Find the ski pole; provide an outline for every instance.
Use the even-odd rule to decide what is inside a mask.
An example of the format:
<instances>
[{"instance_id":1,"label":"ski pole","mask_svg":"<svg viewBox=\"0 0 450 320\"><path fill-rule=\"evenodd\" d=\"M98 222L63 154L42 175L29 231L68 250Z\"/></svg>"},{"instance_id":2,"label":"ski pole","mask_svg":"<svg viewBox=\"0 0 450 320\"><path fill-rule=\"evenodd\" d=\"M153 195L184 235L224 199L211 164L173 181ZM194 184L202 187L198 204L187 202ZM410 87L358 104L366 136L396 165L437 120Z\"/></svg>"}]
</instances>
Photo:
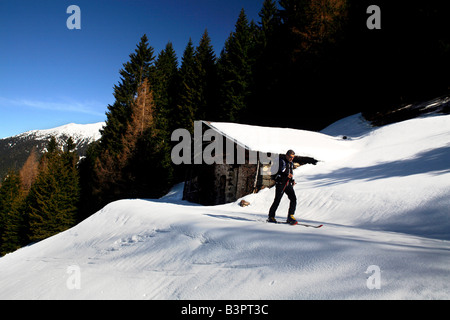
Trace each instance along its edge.
<instances>
[{"instance_id":1,"label":"ski pole","mask_svg":"<svg viewBox=\"0 0 450 320\"><path fill-rule=\"evenodd\" d=\"M285 190L285 189L287 186L290 180L290 178L288 178L286 183L282 191L282 195L283 193Z\"/></svg>"}]
</instances>

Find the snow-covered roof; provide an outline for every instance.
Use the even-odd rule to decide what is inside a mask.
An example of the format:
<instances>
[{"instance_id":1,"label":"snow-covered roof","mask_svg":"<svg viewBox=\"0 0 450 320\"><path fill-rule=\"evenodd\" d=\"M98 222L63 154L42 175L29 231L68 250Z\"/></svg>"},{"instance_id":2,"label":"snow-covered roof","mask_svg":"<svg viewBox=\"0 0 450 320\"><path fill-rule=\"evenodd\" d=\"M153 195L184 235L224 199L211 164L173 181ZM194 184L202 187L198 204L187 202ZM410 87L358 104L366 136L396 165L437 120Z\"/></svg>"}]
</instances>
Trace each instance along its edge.
<instances>
[{"instance_id":1,"label":"snow-covered roof","mask_svg":"<svg viewBox=\"0 0 450 320\"><path fill-rule=\"evenodd\" d=\"M268 152L281 154L285 154L287 150L291 149L295 151L297 155L304 156L309 156L321 161L331 160L347 156L353 152L346 141L339 137L334 137L321 133L310 131L287 128L258 126L234 123L222 122L213 122L203 121L203 123L222 134L224 136L234 141L239 145L249 150L254 151Z\"/></svg>"}]
</instances>

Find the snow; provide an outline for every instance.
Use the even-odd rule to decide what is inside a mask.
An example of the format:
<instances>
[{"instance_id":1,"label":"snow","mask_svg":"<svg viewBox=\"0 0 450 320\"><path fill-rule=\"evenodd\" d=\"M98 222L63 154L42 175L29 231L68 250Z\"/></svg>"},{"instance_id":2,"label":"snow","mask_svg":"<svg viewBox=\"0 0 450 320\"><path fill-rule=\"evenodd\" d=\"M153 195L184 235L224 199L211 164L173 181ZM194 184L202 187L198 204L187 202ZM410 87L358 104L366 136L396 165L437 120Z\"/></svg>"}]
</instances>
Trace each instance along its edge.
<instances>
[{"instance_id":1,"label":"snow","mask_svg":"<svg viewBox=\"0 0 450 320\"><path fill-rule=\"evenodd\" d=\"M274 195L274 189L268 189L243 197L252 204L243 208L236 203L207 207L181 201L182 185L178 185L165 197L155 200L131 199L114 202L69 230L0 258L0 299L290 299L450 299L450 265L450 115L445 115L414 119L378 128L371 128L358 114L338 122L319 133L288 129L279 129L213 123L217 129L233 134L253 148L265 147L263 137L282 136L284 144L277 147L277 140L269 141L265 150L279 152L292 148L299 154L306 153L321 161L316 165L305 165L295 170L297 184L294 188L298 199L296 217L305 222L325 225L320 229L264 223ZM277 212L277 219L283 220L289 204L285 196ZM379 289L373 287L373 279L380 279Z\"/></svg>"},{"instance_id":2,"label":"snow","mask_svg":"<svg viewBox=\"0 0 450 320\"><path fill-rule=\"evenodd\" d=\"M290 149L293 149L297 155L312 157L322 161L330 161L347 157L355 151L349 145L342 142L341 139L320 133L309 131L286 128L276 128L255 126L232 123L222 123L212 122L210 125L227 136L233 137L237 141L246 146L249 150L256 151L284 154Z\"/></svg>"},{"instance_id":3,"label":"snow","mask_svg":"<svg viewBox=\"0 0 450 320\"><path fill-rule=\"evenodd\" d=\"M104 122L97 122L99 123L87 124L78 124L72 123L68 124L58 127L50 129L42 130L34 130L23 133L17 136L23 138L30 136L37 138L41 138L47 139L47 137L52 136L60 137L61 136L71 137L75 140L80 140L87 139L90 141L94 141L99 140L101 136L100 129L102 129L105 124Z\"/></svg>"}]
</instances>

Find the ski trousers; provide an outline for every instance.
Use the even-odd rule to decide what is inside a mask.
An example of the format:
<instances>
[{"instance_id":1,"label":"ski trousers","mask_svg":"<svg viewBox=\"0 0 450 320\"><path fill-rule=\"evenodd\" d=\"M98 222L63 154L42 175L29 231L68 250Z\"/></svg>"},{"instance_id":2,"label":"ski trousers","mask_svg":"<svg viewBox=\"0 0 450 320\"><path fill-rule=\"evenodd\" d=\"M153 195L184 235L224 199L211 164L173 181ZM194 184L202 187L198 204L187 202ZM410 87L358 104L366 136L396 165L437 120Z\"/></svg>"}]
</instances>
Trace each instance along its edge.
<instances>
[{"instance_id":1,"label":"ski trousers","mask_svg":"<svg viewBox=\"0 0 450 320\"><path fill-rule=\"evenodd\" d=\"M276 211L279 205L284 193L287 195L290 201L289 211L288 212L288 216L290 215L294 215L295 213L296 208L297 200L293 187L291 183L288 183L286 187L283 192L284 184L278 184L277 182L276 186L275 197L273 203L270 208L269 213L269 217L275 217Z\"/></svg>"}]
</instances>

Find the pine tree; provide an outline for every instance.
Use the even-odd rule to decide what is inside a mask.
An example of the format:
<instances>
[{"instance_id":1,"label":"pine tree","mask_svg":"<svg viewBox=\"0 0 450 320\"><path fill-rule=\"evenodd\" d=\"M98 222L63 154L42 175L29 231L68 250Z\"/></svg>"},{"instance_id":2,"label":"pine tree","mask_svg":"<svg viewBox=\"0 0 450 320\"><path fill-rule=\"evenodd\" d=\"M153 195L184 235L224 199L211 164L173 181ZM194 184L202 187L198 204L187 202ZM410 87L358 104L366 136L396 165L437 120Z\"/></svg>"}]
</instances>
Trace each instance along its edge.
<instances>
[{"instance_id":1,"label":"pine tree","mask_svg":"<svg viewBox=\"0 0 450 320\"><path fill-rule=\"evenodd\" d=\"M342 25L346 18L347 0L299 0L295 1L289 0L281 0L280 5L284 8L280 11L289 34L292 46L291 58L295 61L302 57L302 53L312 54L316 56L322 54L329 44L335 42L335 36L341 30Z\"/></svg>"},{"instance_id":2,"label":"pine tree","mask_svg":"<svg viewBox=\"0 0 450 320\"><path fill-rule=\"evenodd\" d=\"M138 88L137 95L136 99L132 105L132 112L131 121L128 127L127 133L124 139L124 144L132 143L132 141L136 141L138 136L142 136L149 128L154 127L154 121L155 103L152 90L149 82L148 78L145 78ZM132 150L135 146L127 145L125 146L129 149Z\"/></svg>"},{"instance_id":3,"label":"pine tree","mask_svg":"<svg viewBox=\"0 0 450 320\"><path fill-rule=\"evenodd\" d=\"M77 154L75 150L76 145L74 144L73 140L70 136L66 142L65 150L62 155L64 168L62 169L65 174L63 177L63 182L65 185L64 191L66 192L65 198L65 202L67 205L67 214L68 226L71 227L75 224L78 219L79 212L80 194L80 177L78 165L79 159Z\"/></svg>"},{"instance_id":4,"label":"pine tree","mask_svg":"<svg viewBox=\"0 0 450 320\"><path fill-rule=\"evenodd\" d=\"M220 112L217 108L217 75L216 58L207 29L205 30L198 45L195 50L194 57L194 69L195 79L193 93L193 104L196 108L194 115L195 120L216 120L218 117Z\"/></svg>"},{"instance_id":5,"label":"pine tree","mask_svg":"<svg viewBox=\"0 0 450 320\"><path fill-rule=\"evenodd\" d=\"M242 9L235 26L235 31L231 33L225 44L224 50L222 52L218 63L220 84L220 94L222 105L222 113L225 117L225 120L236 122L242 121L245 117L242 115L247 112L248 100L250 93L250 89L253 84L252 69L254 62L253 51L255 42L251 27L248 22L244 9Z\"/></svg>"},{"instance_id":6,"label":"pine tree","mask_svg":"<svg viewBox=\"0 0 450 320\"><path fill-rule=\"evenodd\" d=\"M49 144L48 152L43 155L40 162L39 169L39 173L34 183L31 188L26 200L26 209L28 213L29 229L29 237L30 241L38 241L65 230L73 226L76 221L78 209L79 195L79 180L77 168L77 157L72 151L68 149L64 152L56 148L50 147L50 145L54 146L53 138Z\"/></svg>"},{"instance_id":7,"label":"pine tree","mask_svg":"<svg viewBox=\"0 0 450 320\"><path fill-rule=\"evenodd\" d=\"M131 116L131 106L137 93L137 88L145 78L152 79L154 70L153 64L155 59L153 53L154 49L149 45L147 36L144 33L134 53L130 54L130 61L123 64L123 69L120 70L121 80L119 84L114 86L114 94L115 100L114 104L108 106L106 125L102 131L102 137L100 143L102 151L108 150L113 155L118 154L122 149L122 138L124 135Z\"/></svg>"},{"instance_id":8,"label":"pine tree","mask_svg":"<svg viewBox=\"0 0 450 320\"><path fill-rule=\"evenodd\" d=\"M191 38L189 41L184 51L181 66L179 72L180 77L179 92L177 102L177 111L176 109L177 116L175 120L176 128L183 128L193 132L193 123L195 120L195 113L196 107L194 98L195 82L195 67L194 48Z\"/></svg>"},{"instance_id":9,"label":"pine tree","mask_svg":"<svg viewBox=\"0 0 450 320\"><path fill-rule=\"evenodd\" d=\"M48 154L52 154L56 152L57 152L58 148L58 144L55 137L53 136L51 136L48 144L47 149Z\"/></svg>"},{"instance_id":10,"label":"pine tree","mask_svg":"<svg viewBox=\"0 0 450 320\"><path fill-rule=\"evenodd\" d=\"M155 71L153 49L148 43L148 37L144 34L136 48L134 53L130 54L130 60L122 65L124 68L120 70L121 80L119 84L114 87L114 96L116 100L113 105L108 106L107 119L106 124L102 131L102 138L90 149L86 158L81 164L81 171L83 190L83 203L89 201L93 210L100 208L107 203L121 198L124 188L122 179L123 175L118 168L124 168L116 163L119 158L123 156L124 148L124 137L126 136L129 125L132 120L132 110L139 88L145 79L149 79L150 83L155 77Z\"/></svg>"},{"instance_id":11,"label":"pine tree","mask_svg":"<svg viewBox=\"0 0 450 320\"><path fill-rule=\"evenodd\" d=\"M269 46L269 42L273 40L274 35L280 23L278 15L278 11L276 6L276 2L273 0L264 0L263 7L258 15L261 19L259 25L260 32L258 34L259 49L265 50Z\"/></svg>"},{"instance_id":12,"label":"pine tree","mask_svg":"<svg viewBox=\"0 0 450 320\"><path fill-rule=\"evenodd\" d=\"M175 120L177 116L176 111L176 104L179 84L178 65L177 58L171 42L170 41L158 56L155 66L154 90L156 109L156 114L155 119L158 130L163 131L169 137L171 137L169 133L176 129L175 124Z\"/></svg>"},{"instance_id":13,"label":"pine tree","mask_svg":"<svg viewBox=\"0 0 450 320\"><path fill-rule=\"evenodd\" d=\"M67 153L69 153L73 152L76 147L76 145L72 138L73 137L69 137L67 141L66 140L66 145L65 149Z\"/></svg>"},{"instance_id":14,"label":"pine tree","mask_svg":"<svg viewBox=\"0 0 450 320\"><path fill-rule=\"evenodd\" d=\"M131 118L123 137L122 140L123 147L121 152L115 155L110 154L108 150L99 156L94 165L98 179L104 183L100 184L96 184L102 189L93 191L103 196L100 200L104 203L126 197L151 197L151 191L146 187L151 181L152 177L146 173L148 167L154 167L155 163L142 159L148 159L150 155L157 153L155 145L160 140L167 144L167 139L162 139L159 137L167 135L156 126L156 105L152 88L148 79L146 77L138 88L136 97L131 107ZM153 143L142 148L143 142L147 139Z\"/></svg>"},{"instance_id":15,"label":"pine tree","mask_svg":"<svg viewBox=\"0 0 450 320\"><path fill-rule=\"evenodd\" d=\"M10 171L3 180L0 189L0 256L17 249L22 245L22 239L21 228L23 224L20 208L23 199L22 194L20 175L14 171Z\"/></svg>"},{"instance_id":16,"label":"pine tree","mask_svg":"<svg viewBox=\"0 0 450 320\"><path fill-rule=\"evenodd\" d=\"M37 176L38 172L38 168L39 162L36 150L37 149L33 148L29 156L20 171L20 176L22 184L23 190L24 188L25 193L28 193Z\"/></svg>"},{"instance_id":17,"label":"pine tree","mask_svg":"<svg viewBox=\"0 0 450 320\"><path fill-rule=\"evenodd\" d=\"M127 131L123 139L124 149L118 160L116 170L122 174L123 184L127 186L127 191L138 188L135 178L142 174L139 167L130 164L136 162L132 159L142 156L137 149L137 142L144 137L144 135L149 134L155 137L158 132L155 125L155 103L153 95L148 79L144 79L143 83L139 86L137 96L132 106L132 111L131 122L129 123ZM152 150L145 150L145 152L152 152Z\"/></svg>"},{"instance_id":18,"label":"pine tree","mask_svg":"<svg viewBox=\"0 0 450 320\"><path fill-rule=\"evenodd\" d=\"M326 126L333 117L335 112L341 113L342 109L330 107L348 103L337 103L344 100L349 88L343 84L342 75L345 71L343 67L344 56L342 51L343 35L347 21L347 8L348 0L280 0L278 14L280 25L275 30L274 36L277 49L275 63L269 64L271 70L277 71L269 91L272 99L265 99L270 101L271 105L281 105L290 111L290 118L275 111L271 113L274 123L278 125L301 128L312 130L318 130Z\"/></svg>"},{"instance_id":19,"label":"pine tree","mask_svg":"<svg viewBox=\"0 0 450 320\"><path fill-rule=\"evenodd\" d=\"M166 193L172 182L173 174L172 164L170 158L170 138L165 128L158 121L162 113L157 113L158 106L154 100L152 91L146 89L147 82L144 82L145 86L140 89L133 110L133 122L130 124L128 141L125 150L129 150L129 154L124 154L124 157L128 157L126 165L121 171L124 179L123 185L128 189L121 194L131 197L139 197L152 198L159 197ZM144 126L140 125L144 122ZM132 128L139 128L138 130Z\"/></svg>"},{"instance_id":20,"label":"pine tree","mask_svg":"<svg viewBox=\"0 0 450 320\"><path fill-rule=\"evenodd\" d=\"M159 55L155 65L154 77L150 80L154 83L147 82L138 93L137 99L132 110L133 115L128 131L129 137L125 134L125 140L129 141L119 161L120 167L114 171L120 176L121 185L126 187L126 190L119 190L120 196L137 197L154 197L161 196L171 182L172 176L172 165L170 159L170 136L175 127L177 92L179 79L176 54L170 41ZM150 118L144 119L147 125L143 126L137 136L133 131L133 122L142 120L136 120L136 115L140 117L142 103L139 101L148 101L144 104L151 108L151 113L146 113Z\"/></svg>"},{"instance_id":21,"label":"pine tree","mask_svg":"<svg viewBox=\"0 0 450 320\"><path fill-rule=\"evenodd\" d=\"M97 141L89 145L86 151L85 157L79 161L80 183L80 199L79 221L83 220L91 215L101 209L104 204L100 200L100 191L96 191L96 189L99 184L98 172L96 167L100 154L100 149L99 142Z\"/></svg>"},{"instance_id":22,"label":"pine tree","mask_svg":"<svg viewBox=\"0 0 450 320\"><path fill-rule=\"evenodd\" d=\"M254 84L249 103L248 109L251 116L247 117L247 122L250 123L264 125L277 125L275 107L279 103L278 92L278 85L282 76L282 71L283 67L281 63L282 60L280 50L282 47L279 36L281 23L275 1L271 0L264 0L263 7L259 13L260 20L255 33L255 47L253 52L255 57L255 62L252 70Z\"/></svg>"}]
</instances>

